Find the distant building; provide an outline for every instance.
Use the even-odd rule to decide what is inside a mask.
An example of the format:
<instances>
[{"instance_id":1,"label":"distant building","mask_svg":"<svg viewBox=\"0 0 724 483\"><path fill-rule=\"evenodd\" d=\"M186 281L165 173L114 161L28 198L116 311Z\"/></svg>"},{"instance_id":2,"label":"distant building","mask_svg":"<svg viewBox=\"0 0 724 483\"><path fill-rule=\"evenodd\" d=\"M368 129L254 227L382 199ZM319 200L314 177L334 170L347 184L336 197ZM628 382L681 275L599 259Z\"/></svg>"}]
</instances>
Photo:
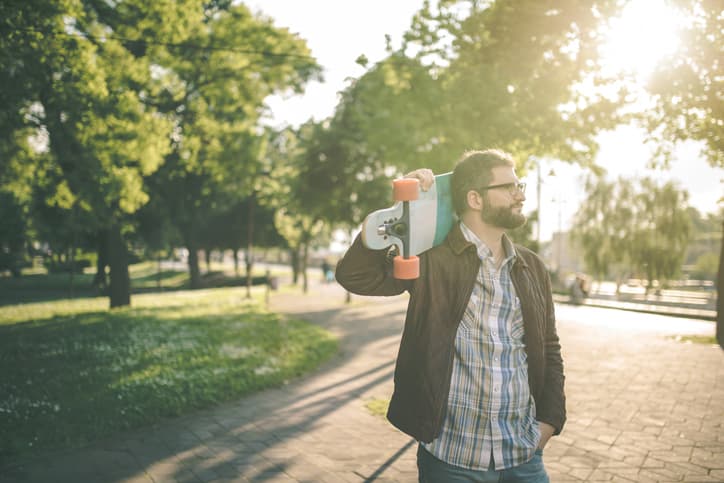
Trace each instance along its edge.
<instances>
[{"instance_id":1,"label":"distant building","mask_svg":"<svg viewBox=\"0 0 724 483\"><path fill-rule=\"evenodd\" d=\"M555 273L564 278L568 275L585 271L582 252L571 240L568 232L555 232L550 242L543 244L541 251L542 258L551 272Z\"/></svg>"}]
</instances>

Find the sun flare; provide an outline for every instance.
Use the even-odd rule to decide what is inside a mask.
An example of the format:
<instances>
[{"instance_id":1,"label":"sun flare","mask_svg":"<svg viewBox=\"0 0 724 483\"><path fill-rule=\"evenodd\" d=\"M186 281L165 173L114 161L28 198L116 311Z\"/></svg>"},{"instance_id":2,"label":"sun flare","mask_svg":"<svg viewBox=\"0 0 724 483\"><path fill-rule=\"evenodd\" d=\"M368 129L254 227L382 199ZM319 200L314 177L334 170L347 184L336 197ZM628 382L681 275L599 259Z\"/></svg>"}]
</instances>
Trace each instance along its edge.
<instances>
[{"instance_id":1,"label":"sun flare","mask_svg":"<svg viewBox=\"0 0 724 483\"><path fill-rule=\"evenodd\" d=\"M664 0L631 0L623 9L621 16L611 20L605 40L600 49L603 68L611 74L622 72L630 73L640 78L645 78L651 73L658 62L675 51L679 44L678 31L682 24L681 16Z\"/></svg>"}]
</instances>

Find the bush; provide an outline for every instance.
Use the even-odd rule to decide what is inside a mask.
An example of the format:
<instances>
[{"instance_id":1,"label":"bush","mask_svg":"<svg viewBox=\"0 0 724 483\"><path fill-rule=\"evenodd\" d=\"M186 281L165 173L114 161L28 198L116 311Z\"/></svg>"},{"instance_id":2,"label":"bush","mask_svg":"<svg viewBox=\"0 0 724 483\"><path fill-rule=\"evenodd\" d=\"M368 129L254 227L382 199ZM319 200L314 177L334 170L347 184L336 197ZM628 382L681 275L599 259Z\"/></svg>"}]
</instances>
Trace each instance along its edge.
<instances>
[{"instance_id":1,"label":"bush","mask_svg":"<svg viewBox=\"0 0 724 483\"><path fill-rule=\"evenodd\" d=\"M20 277L22 267L27 265L22 258L11 252L0 251L0 273L5 271L9 271L15 278Z\"/></svg>"},{"instance_id":2,"label":"bush","mask_svg":"<svg viewBox=\"0 0 724 483\"><path fill-rule=\"evenodd\" d=\"M84 259L79 259L72 262L58 262L50 260L45 262L44 265L48 272L49 273L68 273L83 274L84 269L91 266L90 260Z\"/></svg>"},{"instance_id":3,"label":"bush","mask_svg":"<svg viewBox=\"0 0 724 483\"><path fill-rule=\"evenodd\" d=\"M719 262L719 254L712 252L707 252L699 256L695 262L693 270L690 277L696 279L713 281L716 279Z\"/></svg>"}]
</instances>

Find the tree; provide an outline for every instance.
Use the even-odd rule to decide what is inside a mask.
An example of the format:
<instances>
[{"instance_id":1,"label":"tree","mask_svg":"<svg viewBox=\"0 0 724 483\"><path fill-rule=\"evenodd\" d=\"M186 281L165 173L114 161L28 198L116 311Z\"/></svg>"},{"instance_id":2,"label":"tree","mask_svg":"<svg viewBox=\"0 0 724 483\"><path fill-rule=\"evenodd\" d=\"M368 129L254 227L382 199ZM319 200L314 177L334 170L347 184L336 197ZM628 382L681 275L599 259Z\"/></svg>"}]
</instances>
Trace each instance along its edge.
<instances>
[{"instance_id":1,"label":"tree","mask_svg":"<svg viewBox=\"0 0 724 483\"><path fill-rule=\"evenodd\" d=\"M434 104L421 119L428 120L430 136L412 151L450 164L466 149L481 147L498 147L512 152L523 164L533 156L549 156L591 165L597 149L594 137L598 131L612 127L619 120L618 109L623 103L623 92L616 91L607 97L578 88L585 80L607 85L615 81L599 76L597 64L597 46L601 38L600 26L619 6L613 1L563 1L553 2L499 0L495 2L460 1L440 1L434 10L428 1L414 19L402 50L414 53L416 63L425 66L438 94L432 100ZM404 80L410 63L395 62L391 66L397 69ZM423 114L431 100L422 97L418 114ZM418 85L410 83L408 90L416 90ZM381 129L387 128L398 118L394 118ZM423 84L423 92L431 90Z\"/></svg>"},{"instance_id":2,"label":"tree","mask_svg":"<svg viewBox=\"0 0 724 483\"><path fill-rule=\"evenodd\" d=\"M587 270L599 281L610 275L616 268L617 294L630 261L629 241L635 228L631 222L635 210L634 201L635 189L632 181L622 178L612 183L601 177L590 177L586 182L586 198L575 215L571 232L572 239L581 246Z\"/></svg>"},{"instance_id":3,"label":"tree","mask_svg":"<svg viewBox=\"0 0 724 483\"><path fill-rule=\"evenodd\" d=\"M30 239L32 228L28 220L31 209L33 192L31 188L34 172L31 165L31 169L27 169L26 164L31 153L27 140L19 133L6 133L12 142L0 142L0 271L8 270L16 277L21 276L21 267L25 254L26 245Z\"/></svg>"},{"instance_id":4,"label":"tree","mask_svg":"<svg viewBox=\"0 0 724 483\"><path fill-rule=\"evenodd\" d=\"M709 213L703 216L696 208L690 207L687 212L691 225L691 234L686 253L685 264L691 266L690 276L697 279L712 280L716 278L721 237L721 222L724 217L724 208L717 213Z\"/></svg>"},{"instance_id":5,"label":"tree","mask_svg":"<svg viewBox=\"0 0 724 483\"><path fill-rule=\"evenodd\" d=\"M47 161L40 176L56 181L50 196L57 207L70 211L74 219L92 229L103 227L109 230L111 277L110 306L115 307L131 303L126 249L123 232L127 217L145 203L148 197L143 187L143 178L158 168L168 148L169 124L143 103L144 90L151 85L149 64L139 60L122 40L106 33L123 24L122 10L144 2L126 2L116 12L103 2L68 1L62 3L40 0L26 3L14 2L3 4L1 13L0 60L3 66L1 84L14 86L8 93L10 110L1 121L3 142L11 141L16 133L33 130L38 140L33 150ZM102 21L105 14L114 18L113 25Z\"/></svg>"},{"instance_id":6,"label":"tree","mask_svg":"<svg viewBox=\"0 0 724 483\"><path fill-rule=\"evenodd\" d=\"M691 227L687 209L688 193L681 191L670 181L661 186L651 179L645 177L641 182L641 191L635 198L636 204L633 219L633 232L630 242L630 251L632 265L641 272L645 274L648 281L647 292L653 285L654 279L664 284L680 271L686 252Z\"/></svg>"},{"instance_id":7,"label":"tree","mask_svg":"<svg viewBox=\"0 0 724 483\"><path fill-rule=\"evenodd\" d=\"M330 229L330 214L336 211L335 207L339 204L347 206L346 197L337 191L339 187L329 181L329 172L316 171L310 159L320 159L320 164L325 165L325 157L316 158L321 153L314 148L319 139L319 134L325 131L323 126L309 123L297 130L288 129L275 133L271 133L268 154L272 170L259 194L260 203L274 211L274 225L278 233L284 238L291 257L293 274L293 283L297 283L300 273L303 280L303 292L307 292L308 286L307 269L310 247L321 238L327 239ZM319 174L320 178L313 178L312 171Z\"/></svg>"},{"instance_id":8,"label":"tree","mask_svg":"<svg viewBox=\"0 0 724 483\"><path fill-rule=\"evenodd\" d=\"M679 8L681 16L688 19L678 36L681 40L679 48L673 56L660 63L649 84L648 89L654 99L654 108L647 111L644 117L649 131L662 147L661 152L666 155L670 155L674 142L689 140L700 141L703 145L703 153L712 166L724 167L724 107L722 100L724 77L721 60L724 56L724 30L722 26L722 6L720 2L709 0L673 0L674 4Z\"/></svg>"},{"instance_id":9,"label":"tree","mask_svg":"<svg viewBox=\"0 0 724 483\"><path fill-rule=\"evenodd\" d=\"M642 273L648 279L647 292L655 280L664 283L678 273L684 260L690 232L689 214L686 207L688 195L670 182L660 186L653 179L645 178L636 183L620 177L615 183L601 178L589 180L586 185L587 197L576 214L571 236L583 247L583 256L588 270L599 280L611 273L612 267L616 266ZM624 271L619 271L616 283L620 285Z\"/></svg>"},{"instance_id":10,"label":"tree","mask_svg":"<svg viewBox=\"0 0 724 483\"><path fill-rule=\"evenodd\" d=\"M390 202L390 179L415 168L428 167L439 173L449 171L466 149L496 146L512 152L519 161L519 173L523 174L533 156L553 156L591 166L596 150L595 133L613 126L620 117L617 109L623 104L624 92L606 96L586 93L578 86L590 77L603 84L611 80L598 77L596 61L600 25L618 6L616 1L578 2L501 1L489 2L443 0L434 10L428 1L416 16L401 48L368 69L362 77L353 81L342 93L334 117L311 128L305 147L307 158L298 174L310 191L300 198L316 206L320 186L336 202L321 212L326 222L358 226L365 214Z\"/></svg>"},{"instance_id":11,"label":"tree","mask_svg":"<svg viewBox=\"0 0 724 483\"><path fill-rule=\"evenodd\" d=\"M327 226L322 220L304 214L299 211L282 208L275 212L274 220L275 226L279 233L283 236L287 243L294 257L298 262L294 267L294 283L301 272L303 283L303 292L307 294L308 288L308 275L307 271L308 265L309 251L313 242L323 234L328 233Z\"/></svg>"},{"instance_id":12,"label":"tree","mask_svg":"<svg viewBox=\"0 0 724 483\"><path fill-rule=\"evenodd\" d=\"M21 265L23 261L26 241L27 237L26 233L27 229L25 218L22 206L12 193L6 191L0 190L0 273L6 270L10 271L14 277L19 277Z\"/></svg>"},{"instance_id":13,"label":"tree","mask_svg":"<svg viewBox=\"0 0 724 483\"><path fill-rule=\"evenodd\" d=\"M319 68L302 40L285 29L275 28L269 19L253 17L245 5L233 5L211 16L185 40L190 45L199 48L187 48L183 45L169 50L163 58L165 70L160 73L164 87L153 99L159 110L169 116L174 126L172 151L166 158L164 166L152 177L153 192L169 210L168 214L189 252L189 266L192 288L201 285L197 257L206 220L224 212L253 195L259 177L265 169L266 134L257 125L264 108L264 99L272 93L289 89L300 90L307 81L318 74Z\"/></svg>"}]
</instances>

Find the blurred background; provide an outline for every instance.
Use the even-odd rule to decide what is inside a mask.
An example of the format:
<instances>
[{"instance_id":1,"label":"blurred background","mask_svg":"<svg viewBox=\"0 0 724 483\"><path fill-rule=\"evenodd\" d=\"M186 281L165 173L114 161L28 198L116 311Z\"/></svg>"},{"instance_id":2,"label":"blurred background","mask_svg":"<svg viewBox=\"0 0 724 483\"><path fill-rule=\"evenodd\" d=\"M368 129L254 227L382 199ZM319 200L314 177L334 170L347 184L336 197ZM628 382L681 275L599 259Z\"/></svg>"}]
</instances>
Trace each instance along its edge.
<instances>
[{"instance_id":1,"label":"blurred background","mask_svg":"<svg viewBox=\"0 0 724 483\"><path fill-rule=\"evenodd\" d=\"M2 111L0 126L0 265L6 287L3 304L28 296L9 280L58 273L58 291L109 296L111 307L129 305L132 292L167 287L202 287L222 283L263 283L272 263L289 267L306 288L307 268L335 263L368 212L390 204L390 180L420 166L448 172L465 149L496 147L512 152L528 185L526 208L530 222L512 236L542 254L562 291L578 273L596 286L637 287L647 293L673 286L712 290L718 262L722 222L722 129L722 23L720 2L696 0L518 2L488 1L315 2L200 0L165 2L43 1L5 2L0 6ZM128 266L145 262L145 281L132 284Z\"/></svg>"}]
</instances>

